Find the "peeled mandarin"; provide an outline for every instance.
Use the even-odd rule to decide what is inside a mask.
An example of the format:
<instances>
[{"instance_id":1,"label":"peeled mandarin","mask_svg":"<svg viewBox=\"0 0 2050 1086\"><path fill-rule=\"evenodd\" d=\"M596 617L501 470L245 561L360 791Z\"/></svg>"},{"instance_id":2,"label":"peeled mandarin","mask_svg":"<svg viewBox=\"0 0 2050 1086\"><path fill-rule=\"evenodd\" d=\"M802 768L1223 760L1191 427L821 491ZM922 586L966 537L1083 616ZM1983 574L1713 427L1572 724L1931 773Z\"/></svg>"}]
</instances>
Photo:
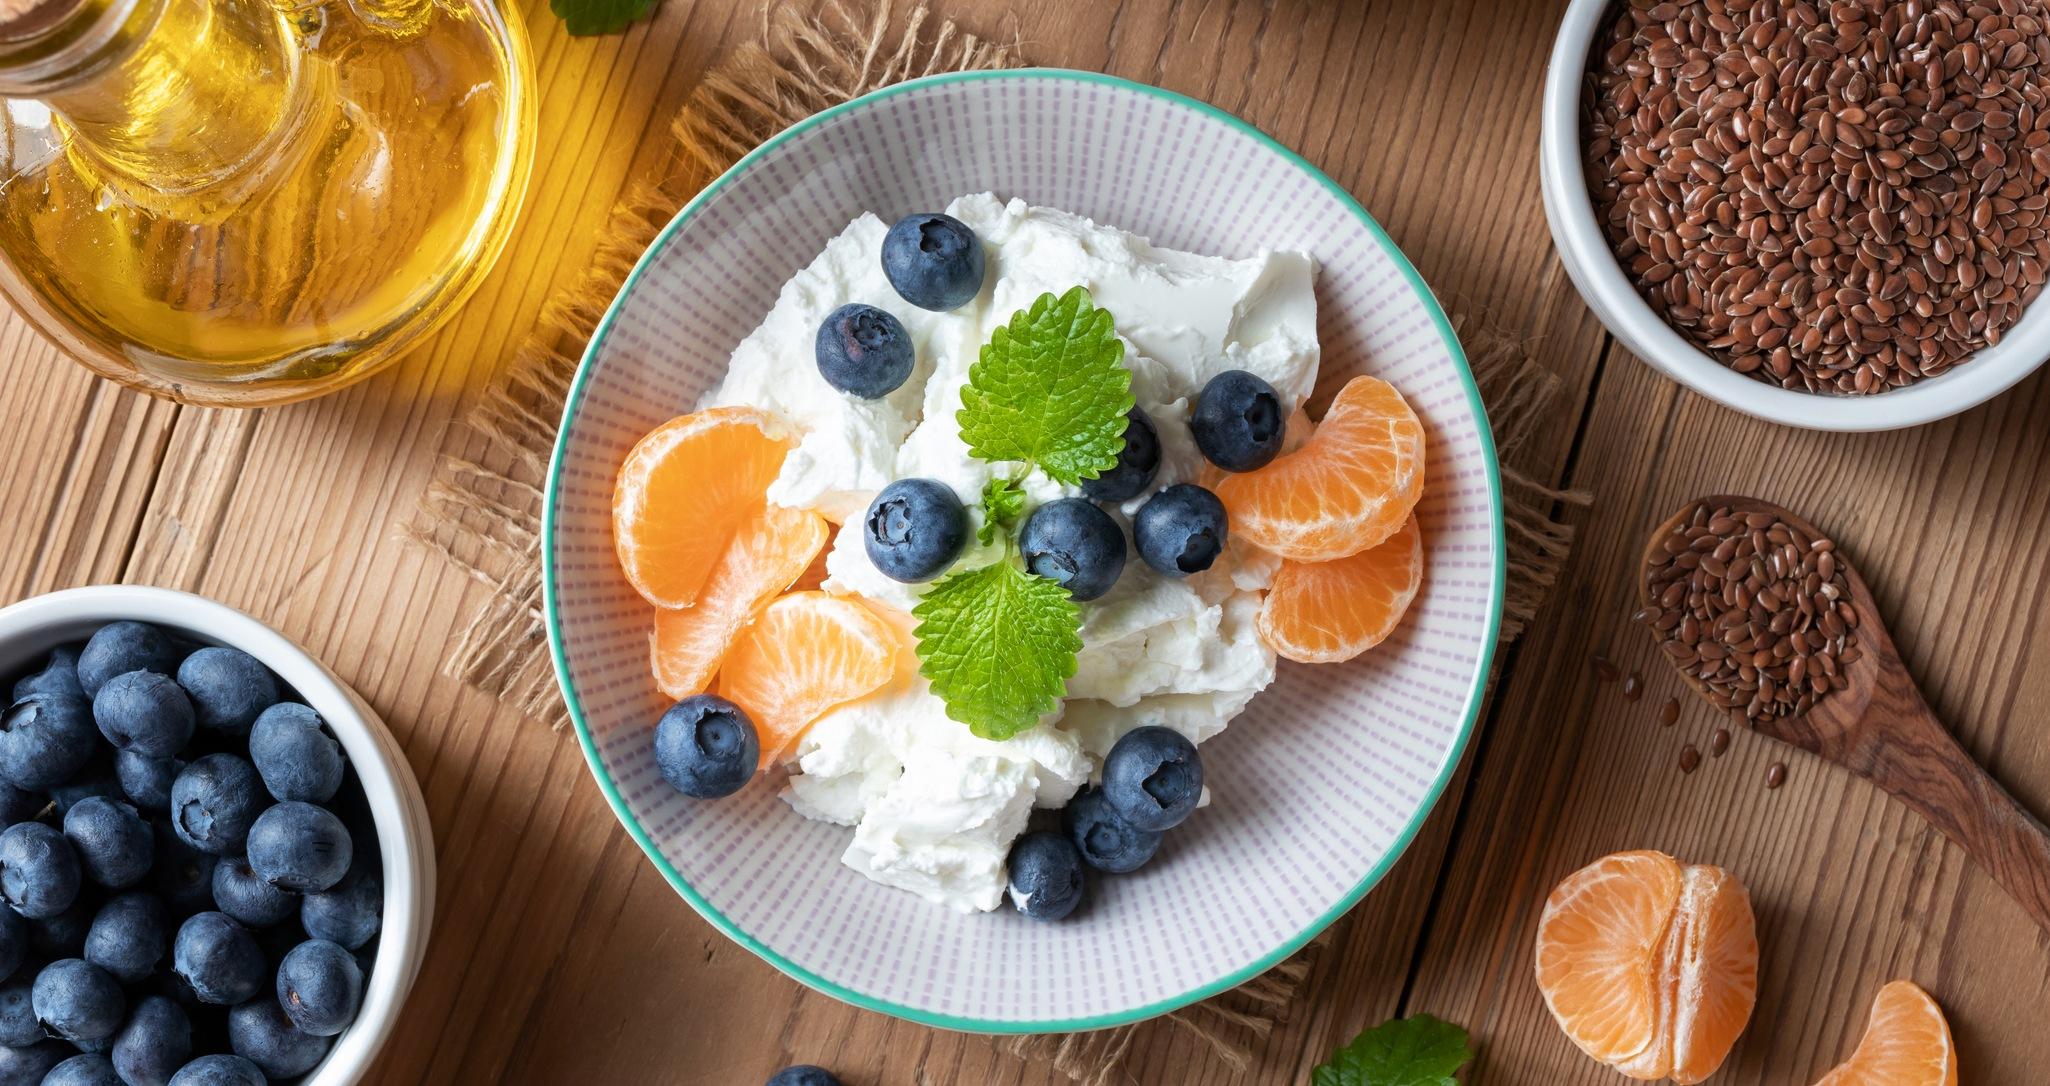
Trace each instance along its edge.
<instances>
[{"instance_id":1,"label":"peeled mandarin","mask_svg":"<svg viewBox=\"0 0 2050 1086\"><path fill-rule=\"evenodd\" d=\"M720 664L741 631L759 609L797 582L824 548L830 530L824 518L811 511L767 505L760 516L741 527L715 565L692 607L657 610L651 637L652 670L659 689L677 701L708 689Z\"/></svg>"},{"instance_id":2,"label":"peeled mandarin","mask_svg":"<svg viewBox=\"0 0 2050 1086\"><path fill-rule=\"evenodd\" d=\"M1955 1046L1941 1007L1917 985L1907 981L1895 981L1883 986L1873 1003L1864 1035L1851 1058L1824 1076L1816 1086L1957 1086L1959 1079Z\"/></svg>"},{"instance_id":3,"label":"peeled mandarin","mask_svg":"<svg viewBox=\"0 0 2050 1086\"><path fill-rule=\"evenodd\" d=\"M1421 587L1424 566L1422 540L1414 515L1393 538L1356 555L1312 564L1283 559L1264 600L1256 629L1266 644L1283 658L1306 663L1342 662L1353 658L1383 642L1397 627Z\"/></svg>"},{"instance_id":4,"label":"peeled mandarin","mask_svg":"<svg viewBox=\"0 0 2050 1086\"><path fill-rule=\"evenodd\" d=\"M1556 1021L1575 1044L1592 1057L1632 1079L1698 1083L1715 1072L1745 1028L1755 1003L1758 953L1754 917L1745 888L1721 869L1708 865L1685 866L1661 852L1635 851L1607 856L1570 876L1551 893L1540 921L1535 953L1537 982Z\"/></svg>"},{"instance_id":5,"label":"peeled mandarin","mask_svg":"<svg viewBox=\"0 0 2050 1086\"><path fill-rule=\"evenodd\" d=\"M674 609L691 606L740 527L756 519L767 506L767 490L780 471L789 443L770 436L771 417L751 408L714 408L675 418L651 431L628 454L617 477L613 507L615 550L628 583L654 606Z\"/></svg>"},{"instance_id":6,"label":"peeled mandarin","mask_svg":"<svg viewBox=\"0 0 2050 1086\"><path fill-rule=\"evenodd\" d=\"M719 672L719 693L748 712L757 726L764 768L795 743L812 722L829 710L874 692L892 680L905 645L896 627L858 601L815 591L791 593L773 601L742 631L726 655Z\"/></svg>"},{"instance_id":7,"label":"peeled mandarin","mask_svg":"<svg viewBox=\"0 0 2050 1086\"><path fill-rule=\"evenodd\" d=\"M1214 489L1229 511L1231 532L1263 548L1299 562L1320 562L1352 556L1386 541L1403 527L1420 496L1424 477L1425 435L1420 421L1393 385L1361 375L1346 383L1305 442L1256 471L1217 476Z\"/></svg>"}]
</instances>

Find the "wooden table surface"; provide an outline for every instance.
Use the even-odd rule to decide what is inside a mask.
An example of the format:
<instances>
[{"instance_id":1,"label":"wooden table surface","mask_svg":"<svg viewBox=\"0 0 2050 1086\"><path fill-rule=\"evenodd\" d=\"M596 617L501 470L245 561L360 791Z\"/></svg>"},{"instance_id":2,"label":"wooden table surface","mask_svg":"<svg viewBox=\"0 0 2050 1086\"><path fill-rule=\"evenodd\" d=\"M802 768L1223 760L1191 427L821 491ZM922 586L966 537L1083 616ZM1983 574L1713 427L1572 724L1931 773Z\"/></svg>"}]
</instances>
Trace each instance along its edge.
<instances>
[{"instance_id":1,"label":"wooden table surface","mask_svg":"<svg viewBox=\"0 0 2050 1086\"><path fill-rule=\"evenodd\" d=\"M1681 688L1629 622L1631 559L1641 533L1692 494L1736 490L1787 502L1833 532L1867 575L1932 703L1974 753L2037 811L2050 811L2050 642L2041 528L2050 516L2050 386L2041 374L1971 414L1905 433L1844 437L1773 429L1681 391L1615 346L1562 275L1543 224L1537 176L1537 95L1561 0L1134 0L942 0L938 11L981 33L1017 38L1035 62L1109 71L1201 97L1243 116L1317 162L1378 216L1453 310L1522 338L1569 389L1555 426L1538 438L1547 476L1598 494L1559 592L1513 653L1462 772L1394 875L1338 925L1291 1020L1258 1046L1254 1083L1296 1083L1336 1045L1392 1015L1428 1011L1471 1027L1482 1052L1468 1082L1552 1084L1621 1081L1581 1056L1550 1021L1530 976L1531 932L1547 888L1597 854L1644 846L1731 868L1753 891L1764 950L1757 1016L1718 1082L1808 1084L1854 1046L1872 993L1895 976L1918 979L1948 1008L1971 1084L2042 1082L2050 1063L2050 943L1955 847L1873 789L1747 733L1690 776L1675 765L1683 743L1705 746L1716 720L1690 703L1673 729L1657 725L1658 705ZM752 0L665 0L658 19L619 38L568 40L540 0L520 0L537 45L543 137L525 217L511 248L467 310L428 346L377 379L311 404L246 413L180 408L94 381L13 318L0 327L0 449L9 465L0 532L0 595L9 600L64 586L125 580L194 589L285 629L351 680L394 727L426 791L440 857L439 910L429 958L376 1083L756 1083L793 1060L831 1065L853 1086L1056 1082L979 1039L900 1024L809 992L719 936L668 889L609 813L570 735L533 724L439 674L442 654L481 588L400 540L445 433L556 288L575 276L620 184L709 65L759 28ZM1137 1083L1220 1084L1236 1080L1197 1044L1172 1029L1151 1031L1130 1065ZM1639 702L1593 676L1596 652L1645 675ZM1791 766L1786 786L1767 792L1764 769L1777 758Z\"/></svg>"}]
</instances>

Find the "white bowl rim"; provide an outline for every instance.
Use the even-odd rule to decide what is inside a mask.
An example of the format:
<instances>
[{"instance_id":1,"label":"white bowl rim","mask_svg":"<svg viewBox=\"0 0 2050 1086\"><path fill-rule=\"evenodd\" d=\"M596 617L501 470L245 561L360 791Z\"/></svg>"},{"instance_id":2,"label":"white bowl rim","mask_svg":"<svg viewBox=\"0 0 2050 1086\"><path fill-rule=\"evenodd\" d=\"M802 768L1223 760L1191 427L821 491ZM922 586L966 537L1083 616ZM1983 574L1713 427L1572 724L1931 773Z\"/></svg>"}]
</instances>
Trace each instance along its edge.
<instances>
[{"instance_id":1,"label":"white bowl rim","mask_svg":"<svg viewBox=\"0 0 2050 1086\"><path fill-rule=\"evenodd\" d=\"M619 821L676 892L721 933L800 983L856 1007L932 1027L979 1034L1026 1034L1107 1029L1162 1015L1242 985L1284 961L1363 899L1405 853L1448 785L1476 729L1497 648L1506 586L1506 544L1500 471L1492 431L1467 358L1444 309L1413 264L1385 230L1350 193L1300 155L1249 122L1199 99L1107 74L1059 68L1031 67L936 74L893 85L826 109L788 127L747 153L682 207L644 251L596 327L570 386L543 490L542 547L544 613L555 672L586 762ZM602 761L570 673L557 600L558 583L552 543L570 423L582 399L593 365L626 299L670 239L712 197L783 143L828 121L884 99L938 85L1036 79L1090 83L1148 95L1190 109L1237 130L1313 179L1353 214L1385 250L1421 300L1453 360L1476 423L1494 529L1489 615L1458 731L1412 819L1395 837L1380 863L1321 917L1260 959L1227 976L1163 1001L1097 1016L1039 1021L982 1019L938 1013L881 999L824 978L783 956L735 924L695 890L669 862L631 810Z\"/></svg>"},{"instance_id":2,"label":"white bowl rim","mask_svg":"<svg viewBox=\"0 0 2050 1086\"><path fill-rule=\"evenodd\" d=\"M1614 0L1573 0L1561 20L1550 58L1542 97L1541 186L1548 225L1563 265L1591 309L1631 353L1681 384L1718 403L1762 420L1805 429L1844 432L1869 432L1918 426L1969 410L1997 396L2034 372L2050 355L2050 341L2013 333L1942 375L1874 396L1832 396L1784 389L1741 375L1705 354L1664 322L1631 286L1599 228L1583 174L1580 151L1580 87L1593 40ZM2037 301L2050 310L2050 296Z\"/></svg>"},{"instance_id":3,"label":"white bowl rim","mask_svg":"<svg viewBox=\"0 0 2050 1086\"><path fill-rule=\"evenodd\" d=\"M346 683L290 638L252 616L220 602L179 590L144 585L106 584L55 590L0 607L0 641L63 624L137 620L189 633L246 651L269 667L326 720L355 767L378 830L385 886L384 917L376 958L367 977L360 1014L317 1065L299 1080L303 1086L340 1086L361 1081L394 1029L423 959L433 911L434 859L423 799L410 767L374 713Z\"/></svg>"}]
</instances>

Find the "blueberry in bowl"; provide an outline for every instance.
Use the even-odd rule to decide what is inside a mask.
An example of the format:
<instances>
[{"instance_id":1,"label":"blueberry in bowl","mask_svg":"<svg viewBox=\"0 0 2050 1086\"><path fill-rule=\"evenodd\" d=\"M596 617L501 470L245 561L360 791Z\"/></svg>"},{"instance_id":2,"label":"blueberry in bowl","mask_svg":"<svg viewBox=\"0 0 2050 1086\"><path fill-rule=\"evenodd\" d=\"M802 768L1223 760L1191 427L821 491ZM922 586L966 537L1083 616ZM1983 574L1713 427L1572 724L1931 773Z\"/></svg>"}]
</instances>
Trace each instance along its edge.
<instances>
[{"instance_id":1,"label":"blueberry in bowl","mask_svg":"<svg viewBox=\"0 0 2050 1086\"><path fill-rule=\"evenodd\" d=\"M878 571L899 582L914 583L932 580L945 571L965 549L969 532L967 508L951 488L933 479L913 477L894 481L880 491L870 505L863 520L863 541L867 555Z\"/></svg>"},{"instance_id":2,"label":"blueberry in bowl","mask_svg":"<svg viewBox=\"0 0 2050 1086\"><path fill-rule=\"evenodd\" d=\"M1086 601L1104 596L1116 583L1127 559L1124 533L1108 514L1091 502L1078 498L1062 498L1037 507L1026 519L1017 540L1029 572L1067 587L1073 600Z\"/></svg>"},{"instance_id":3,"label":"blueberry in bowl","mask_svg":"<svg viewBox=\"0 0 2050 1086\"><path fill-rule=\"evenodd\" d=\"M910 215L896 222L886 234L881 251L882 268L895 291L908 302L926 310L947 311L962 307L980 292L985 274L985 256L979 239L970 227L952 216L936 212Z\"/></svg>"},{"instance_id":4,"label":"blueberry in bowl","mask_svg":"<svg viewBox=\"0 0 2050 1086\"><path fill-rule=\"evenodd\" d=\"M1229 472L1248 472L1268 464L1280 452L1285 438L1286 412L1277 391L1265 379L1244 370L1227 370L1211 378L1202 391L1190 420L1191 434L1206 460Z\"/></svg>"}]
</instances>

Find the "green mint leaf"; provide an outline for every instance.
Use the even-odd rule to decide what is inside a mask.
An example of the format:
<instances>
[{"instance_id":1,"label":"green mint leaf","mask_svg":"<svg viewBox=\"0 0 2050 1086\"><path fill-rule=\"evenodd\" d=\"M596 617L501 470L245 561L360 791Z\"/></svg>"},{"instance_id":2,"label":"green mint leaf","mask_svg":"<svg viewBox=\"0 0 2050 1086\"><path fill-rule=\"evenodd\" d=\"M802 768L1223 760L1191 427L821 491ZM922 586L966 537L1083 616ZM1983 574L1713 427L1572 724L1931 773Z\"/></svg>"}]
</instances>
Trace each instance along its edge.
<instances>
[{"instance_id":1,"label":"green mint leaf","mask_svg":"<svg viewBox=\"0 0 2050 1086\"><path fill-rule=\"evenodd\" d=\"M550 0L550 10L563 21L569 33L574 36L586 36L608 34L624 30L629 24L649 16L658 0Z\"/></svg>"},{"instance_id":2,"label":"green mint leaf","mask_svg":"<svg viewBox=\"0 0 2050 1086\"><path fill-rule=\"evenodd\" d=\"M988 462L1018 461L1034 465L1061 484L1074 485L1114 468L1121 452L1127 413L1135 406L1129 371L1123 367L1123 343L1116 338L1110 313L1096 307L1086 290L1076 286L1059 298L1048 292L996 330L971 369L958 418L962 437L972 454Z\"/></svg>"},{"instance_id":3,"label":"green mint leaf","mask_svg":"<svg viewBox=\"0 0 2050 1086\"><path fill-rule=\"evenodd\" d=\"M1366 1031L1335 1052L1330 1062L1313 1069L1312 1086L1456 1086L1454 1073L1473 1057L1465 1029L1427 1014L1392 1021Z\"/></svg>"},{"instance_id":4,"label":"green mint leaf","mask_svg":"<svg viewBox=\"0 0 2050 1086\"><path fill-rule=\"evenodd\" d=\"M989 546L995 542L999 530L1009 531L1023 512L1026 496L1015 480L998 477L988 481L980 498L985 520L978 530L978 537L982 545Z\"/></svg>"},{"instance_id":5,"label":"green mint leaf","mask_svg":"<svg viewBox=\"0 0 2050 1086\"><path fill-rule=\"evenodd\" d=\"M1081 649L1080 610L1063 586L1029 573L1009 557L989 566L957 572L938 582L913 609L922 672L945 704L950 717L965 724L979 737L1000 741L1030 729L1059 702Z\"/></svg>"}]
</instances>

